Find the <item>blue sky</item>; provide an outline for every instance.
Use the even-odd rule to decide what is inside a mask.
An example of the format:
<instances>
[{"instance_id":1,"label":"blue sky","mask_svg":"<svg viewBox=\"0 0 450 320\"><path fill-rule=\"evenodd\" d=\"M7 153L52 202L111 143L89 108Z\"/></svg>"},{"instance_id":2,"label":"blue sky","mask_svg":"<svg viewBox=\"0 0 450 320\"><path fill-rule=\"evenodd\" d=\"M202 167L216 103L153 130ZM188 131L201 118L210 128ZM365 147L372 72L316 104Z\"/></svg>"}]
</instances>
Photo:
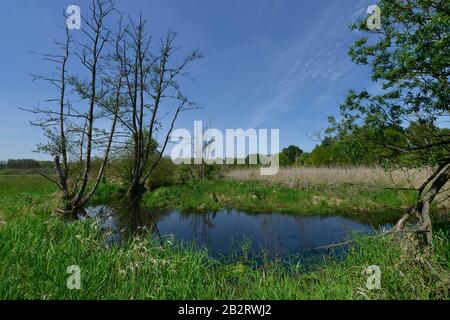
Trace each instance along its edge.
<instances>
[{"instance_id":1,"label":"blue sky","mask_svg":"<svg viewBox=\"0 0 450 320\"><path fill-rule=\"evenodd\" d=\"M118 9L136 17L140 10L149 23L150 31L157 39L169 29L178 31L178 45L187 50L199 48L205 57L190 67L189 71L195 82L185 82L184 87L191 99L203 106L202 110L184 114L177 127L193 130L193 120L209 121L209 126L223 130L227 128L280 128L280 146L294 144L309 152L318 142L312 139L313 134L326 127L328 115L336 115L348 89L375 88L367 69L352 63L347 55L347 49L359 35L349 30L349 25L359 17L364 16L368 6L374 4L376 0L318 0L312 1L283 0L116 0ZM29 126L30 115L17 108L34 106L39 101L51 97L51 89L44 83L32 83L29 73L45 73L49 71L48 66L30 52L35 51L49 53L54 52L53 39L61 33L57 26L65 23L62 13L69 4L78 4L82 9L88 7L89 1L20 0L3 2L0 11L0 38L2 42L0 65L0 159L31 157L41 159L49 158L32 152L36 144L44 140L40 129Z\"/></svg>"}]
</instances>

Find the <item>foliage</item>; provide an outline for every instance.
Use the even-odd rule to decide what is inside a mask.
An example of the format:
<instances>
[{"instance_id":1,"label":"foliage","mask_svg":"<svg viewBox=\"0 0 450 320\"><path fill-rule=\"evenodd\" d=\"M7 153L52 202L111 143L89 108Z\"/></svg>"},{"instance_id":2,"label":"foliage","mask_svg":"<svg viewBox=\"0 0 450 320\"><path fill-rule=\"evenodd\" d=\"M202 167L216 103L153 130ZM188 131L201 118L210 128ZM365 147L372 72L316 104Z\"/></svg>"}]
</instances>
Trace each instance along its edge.
<instances>
[{"instance_id":1,"label":"foliage","mask_svg":"<svg viewBox=\"0 0 450 320\"><path fill-rule=\"evenodd\" d=\"M152 191L161 187L165 187L173 185L177 183L177 165L175 165L169 157L163 157L157 164L149 179L146 184L147 190ZM150 162L157 161L152 159Z\"/></svg>"},{"instance_id":2,"label":"foliage","mask_svg":"<svg viewBox=\"0 0 450 320\"><path fill-rule=\"evenodd\" d=\"M303 149L302 151L299 147L292 145L288 147L283 149L281 154L280 155L280 164L287 163L287 165L291 165L296 163L297 159L303 154Z\"/></svg>"},{"instance_id":3,"label":"foliage","mask_svg":"<svg viewBox=\"0 0 450 320\"><path fill-rule=\"evenodd\" d=\"M118 179L123 185L127 186L133 175L133 166L134 158L133 154L134 150L134 143L132 138L128 138L125 142L122 147L115 152L112 156L112 159L108 169L109 173L114 179ZM159 146L158 142L154 139L152 139L149 149L149 159L146 164L145 168L148 170L153 163L151 160L156 158L158 154L158 150ZM147 140L149 135L148 131L144 131L143 135Z\"/></svg>"},{"instance_id":4,"label":"foliage","mask_svg":"<svg viewBox=\"0 0 450 320\"><path fill-rule=\"evenodd\" d=\"M348 52L354 63L370 66L373 80L381 87L380 93L376 94L364 90L360 92L350 91L345 101L341 106L341 118L338 122L334 118L330 119L331 127L329 131L336 133L338 142L350 137L356 137L363 132L362 144L370 141L381 146L385 155L402 165L405 160L418 165L428 164L432 161L439 162L449 157L449 131L438 128L438 121L449 115L450 95L449 77L450 65L450 5L449 1L427 0L404 1L400 0L381 0L378 4L382 13L382 30L368 30L364 19L353 25L352 29L367 34L355 42Z\"/></svg>"},{"instance_id":5,"label":"foliage","mask_svg":"<svg viewBox=\"0 0 450 320\"><path fill-rule=\"evenodd\" d=\"M324 215L333 214L348 214L354 217L371 217L362 213L369 212L390 212L396 219L402 215L402 208L411 205L415 199L415 192L398 190L380 189L361 186L339 185L319 185L305 189L295 189L286 187L282 185L259 182L241 182L229 180L197 180L184 184L160 188L154 192L148 193L144 196L143 205L150 208L160 209L165 208L173 208L190 211L213 211L221 209L238 209L255 212L268 212L273 211L303 215L316 214Z\"/></svg>"}]
</instances>

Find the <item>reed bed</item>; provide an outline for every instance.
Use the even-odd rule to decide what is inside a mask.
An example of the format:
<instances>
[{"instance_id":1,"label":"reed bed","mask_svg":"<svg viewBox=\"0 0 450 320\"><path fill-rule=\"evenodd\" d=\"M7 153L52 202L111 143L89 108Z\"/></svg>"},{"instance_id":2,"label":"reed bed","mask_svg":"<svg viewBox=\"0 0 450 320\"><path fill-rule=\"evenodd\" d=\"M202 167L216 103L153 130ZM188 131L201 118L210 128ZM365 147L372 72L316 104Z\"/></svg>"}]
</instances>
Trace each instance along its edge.
<instances>
[{"instance_id":1,"label":"reed bed","mask_svg":"<svg viewBox=\"0 0 450 320\"><path fill-rule=\"evenodd\" d=\"M349 168L329 167L293 167L289 168L281 168L277 174L272 176L262 176L258 168L235 169L223 172L223 176L241 181L265 181L284 184L285 185L294 188L308 187L316 185L350 184L371 185L376 186L406 188L416 189L432 172L432 168L418 169L404 169L388 170L378 167L353 167Z\"/></svg>"},{"instance_id":2,"label":"reed bed","mask_svg":"<svg viewBox=\"0 0 450 320\"><path fill-rule=\"evenodd\" d=\"M402 189L417 190L421 185L433 172L433 168L409 169L405 168L401 169L389 170L379 167L293 167L289 168L280 168L278 174L271 176L261 176L259 168L247 168L227 170L222 173L224 177L239 181L259 181L280 184L284 185L290 188L299 189L328 186L349 185L364 187ZM446 186L439 196L436 199L436 206L440 208L450 208L450 186Z\"/></svg>"}]
</instances>

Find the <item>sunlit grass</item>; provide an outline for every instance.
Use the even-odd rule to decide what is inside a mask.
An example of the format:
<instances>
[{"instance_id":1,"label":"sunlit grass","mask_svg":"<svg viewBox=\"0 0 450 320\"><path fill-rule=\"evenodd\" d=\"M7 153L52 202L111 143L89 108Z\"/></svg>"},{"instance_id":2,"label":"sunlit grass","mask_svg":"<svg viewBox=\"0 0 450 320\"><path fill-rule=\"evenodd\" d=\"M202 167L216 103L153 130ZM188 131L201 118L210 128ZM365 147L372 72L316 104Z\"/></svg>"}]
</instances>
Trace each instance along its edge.
<instances>
[{"instance_id":1,"label":"sunlit grass","mask_svg":"<svg viewBox=\"0 0 450 320\"><path fill-rule=\"evenodd\" d=\"M49 181L37 175L11 176L7 175L3 176L0 175L0 221L6 222L5 221L22 216L25 212L29 212L29 208L38 204L45 205L46 199L51 200L50 194L56 191L56 187Z\"/></svg>"},{"instance_id":2,"label":"sunlit grass","mask_svg":"<svg viewBox=\"0 0 450 320\"><path fill-rule=\"evenodd\" d=\"M154 192L146 194L144 201L145 206L158 208L169 207L184 210L210 211L222 208L230 208L253 211L261 211L268 212L272 211L297 214L332 214L347 213L393 211L400 212L415 202L415 192L411 191L384 189L377 189L362 187L341 185L333 186L322 186L314 188L300 189L295 189L280 185L276 185L258 181L250 181L242 182L231 180L216 180L214 181L199 181L188 184L169 187L159 189Z\"/></svg>"},{"instance_id":3,"label":"sunlit grass","mask_svg":"<svg viewBox=\"0 0 450 320\"><path fill-rule=\"evenodd\" d=\"M434 228L434 252L428 259L406 256L397 243L385 237L356 238L352 248L342 260L325 259L314 271L305 272L301 262L295 261L289 266L268 260L255 268L254 264L244 259L228 263L220 262L210 257L207 251L175 245L170 242L155 242L148 236L135 237L108 249L97 225L93 220L69 222L52 215L55 187L38 176L21 177L0 177L0 221L5 222L0 225L0 299L449 299L450 242L448 223ZM354 194L354 189L336 188L332 189L318 188L299 190L261 182L241 182L220 180L201 182L161 189L145 196L145 204L152 207L161 206L190 208L194 210L229 206L253 209L300 212L333 213L363 204L366 208L379 208L387 205L399 207L412 200L411 194L389 190L360 189ZM378 265L382 271L381 290L368 290L365 285L367 277L362 271L370 265ZM82 290L69 290L66 285L69 265L78 265L81 269ZM94 201L107 201L120 189L113 185L102 185Z\"/></svg>"},{"instance_id":4,"label":"sunlit grass","mask_svg":"<svg viewBox=\"0 0 450 320\"><path fill-rule=\"evenodd\" d=\"M268 262L255 269L243 264L223 264L209 257L207 251L175 246L167 241L163 245L153 242L150 237L137 237L112 248L107 248L93 221L78 222L69 224L54 218L43 216L33 216L28 218L22 218L0 229L0 299L448 299L448 256L449 244L448 233L440 231L435 234L435 255L427 265L405 257L397 244L383 237L357 239L354 247L342 262L327 260L317 271L305 272L297 264L287 268L275 262ZM367 277L363 272L370 264L379 266L382 273L382 286L380 290L368 290L365 285ZM76 265L81 269L81 290L69 290L66 285L68 275L67 266Z\"/></svg>"}]
</instances>

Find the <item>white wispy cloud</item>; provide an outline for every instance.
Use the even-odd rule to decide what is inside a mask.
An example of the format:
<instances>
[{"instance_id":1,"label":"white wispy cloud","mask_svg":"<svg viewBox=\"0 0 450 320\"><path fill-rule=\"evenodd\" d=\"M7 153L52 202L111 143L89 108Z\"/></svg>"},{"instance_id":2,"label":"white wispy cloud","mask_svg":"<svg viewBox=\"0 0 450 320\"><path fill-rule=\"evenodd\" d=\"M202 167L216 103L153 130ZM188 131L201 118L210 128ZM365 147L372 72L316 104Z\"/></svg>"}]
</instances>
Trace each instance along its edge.
<instances>
[{"instance_id":1,"label":"white wispy cloud","mask_svg":"<svg viewBox=\"0 0 450 320\"><path fill-rule=\"evenodd\" d=\"M285 71L274 70L274 74L283 74L279 78L271 79L271 86L277 88L276 93L255 110L252 123L253 127L258 127L264 124L267 120L271 120L278 115L290 111L294 106L290 102L294 96L300 95L308 82L320 83L325 91L315 100L318 105L324 104L333 93L333 85L352 70L353 65L346 58L350 32L347 28L353 17L335 15L341 2L336 2L321 14L321 19L314 25L309 26L308 34L297 42L288 50L279 54L276 60L284 62L275 64L273 68L280 68ZM358 2L357 7L362 4Z\"/></svg>"}]
</instances>

